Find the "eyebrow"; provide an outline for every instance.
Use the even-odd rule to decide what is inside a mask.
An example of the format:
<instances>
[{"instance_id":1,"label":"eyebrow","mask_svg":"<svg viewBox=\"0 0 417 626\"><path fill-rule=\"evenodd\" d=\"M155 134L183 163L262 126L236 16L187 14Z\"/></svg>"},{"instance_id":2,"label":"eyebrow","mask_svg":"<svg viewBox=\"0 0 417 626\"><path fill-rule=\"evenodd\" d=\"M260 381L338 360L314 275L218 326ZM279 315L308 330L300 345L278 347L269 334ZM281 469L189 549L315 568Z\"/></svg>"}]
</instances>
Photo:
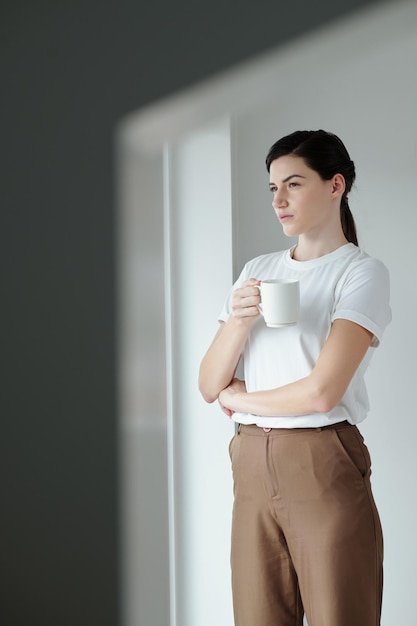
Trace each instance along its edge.
<instances>
[{"instance_id":1,"label":"eyebrow","mask_svg":"<svg viewBox=\"0 0 417 626\"><path fill-rule=\"evenodd\" d=\"M282 183L284 183L288 182L291 178L296 177L305 179L307 177L297 174L294 174L290 175L284 179L283 178ZM269 184L270 187L275 185L275 183L271 182Z\"/></svg>"}]
</instances>

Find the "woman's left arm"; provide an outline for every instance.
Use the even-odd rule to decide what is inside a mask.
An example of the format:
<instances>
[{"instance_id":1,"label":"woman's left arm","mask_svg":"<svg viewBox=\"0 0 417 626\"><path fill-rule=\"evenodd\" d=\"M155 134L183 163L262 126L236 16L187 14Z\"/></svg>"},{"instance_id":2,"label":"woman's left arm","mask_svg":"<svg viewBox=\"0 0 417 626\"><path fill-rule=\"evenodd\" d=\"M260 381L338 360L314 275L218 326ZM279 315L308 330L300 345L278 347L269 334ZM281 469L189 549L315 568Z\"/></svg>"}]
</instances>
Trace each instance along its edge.
<instances>
[{"instance_id":1,"label":"woman's left arm","mask_svg":"<svg viewBox=\"0 0 417 626\"><path fill-rule=\"evenodd\" d=\"M332 410L342 398L354 374L368 350L373 336L371 332L359 325L351 321L343 319L336 319L333 323L328 337L322 349L318 359L310 375L292 383L276 388L264 391L246 392L241 381L234 379L229 386L220 393L219 398L221 405L233 412L241 412L264 416L295 416L316 413L326 413Z\"/></svg>"}]
</instances>

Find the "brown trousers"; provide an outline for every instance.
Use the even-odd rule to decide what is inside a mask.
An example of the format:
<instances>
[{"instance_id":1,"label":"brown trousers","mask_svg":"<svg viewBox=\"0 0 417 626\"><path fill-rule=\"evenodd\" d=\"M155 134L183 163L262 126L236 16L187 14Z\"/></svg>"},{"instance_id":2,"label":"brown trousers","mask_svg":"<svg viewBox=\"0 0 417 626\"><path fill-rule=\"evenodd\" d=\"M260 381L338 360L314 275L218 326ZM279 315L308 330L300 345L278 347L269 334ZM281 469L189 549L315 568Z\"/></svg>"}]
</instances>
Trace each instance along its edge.
<instances>
[{"instance_id":1,"label":"brown trousers","mask_svg":"<svg viewBox=\"0 0 417 626\"><path fill-rule=\"evenodd\" d=\"M368 450L357 427L344 422L331 427L300 429L272 429L269 433L255 426L240 426L230 445L234 484L231 561L235 626L302 626L304 612L310 626L379 626L381 613L383 544L381 526L370 485L371 463Z\"/></svg>"}]
</instances>

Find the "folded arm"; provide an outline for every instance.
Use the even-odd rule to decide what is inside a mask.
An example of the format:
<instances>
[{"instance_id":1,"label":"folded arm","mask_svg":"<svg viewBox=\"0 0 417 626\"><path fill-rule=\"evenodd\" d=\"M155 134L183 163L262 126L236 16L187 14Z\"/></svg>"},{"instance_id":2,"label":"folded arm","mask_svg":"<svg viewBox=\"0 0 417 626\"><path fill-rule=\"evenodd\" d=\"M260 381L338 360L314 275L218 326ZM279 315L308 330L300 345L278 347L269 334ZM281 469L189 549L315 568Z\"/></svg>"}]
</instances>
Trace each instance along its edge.
<instances>
[{"instance_id":1,"label":"folded arm","mask_svg":"<svg viewBox=\"0 0 417 626\"><path fill-rule=\"evenodd\" d=\"M333 324L327 340L323 347L317 362L310 375L292 383L276 388L264 391L250 392L244 391L241 381L234 379L229 386L220 393L219 398L220 404L231 412L240 412L266 416L293 416L317 413L326 413L332 410L340 401L370 345L373 335L363 327L353 322L342 319L336 319Z\"/></svg>"}]
</instances>

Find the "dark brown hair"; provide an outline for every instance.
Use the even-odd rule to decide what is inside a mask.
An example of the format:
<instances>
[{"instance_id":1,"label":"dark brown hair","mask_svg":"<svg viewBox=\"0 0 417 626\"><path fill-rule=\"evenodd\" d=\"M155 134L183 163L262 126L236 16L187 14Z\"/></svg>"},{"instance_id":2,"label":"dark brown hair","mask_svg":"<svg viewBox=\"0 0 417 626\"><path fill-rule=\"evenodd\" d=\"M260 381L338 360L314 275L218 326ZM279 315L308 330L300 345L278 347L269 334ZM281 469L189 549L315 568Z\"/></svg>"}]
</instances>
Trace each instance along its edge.
<instances>
[{"instance_id":1,"label":"dark brown hair","mask_svg":"<svg viewBox=\"0 0 417 626\"><path fill-rule=\"evenodd\" d=\"M347 196L351 189L356 176L355 167L343 143L335 134L322 130L314 131L296 131L280 139L271 146L266 158L266 166L269 173L271 162L282 156L291 155L301 157L311 169L315 170L323 180L329 180L338 173L344 176L346 188L341 199L340 211L341 223L344 235L349 242L358 245L355 221L350 210Z\"/></svg>"}]
</instances>

